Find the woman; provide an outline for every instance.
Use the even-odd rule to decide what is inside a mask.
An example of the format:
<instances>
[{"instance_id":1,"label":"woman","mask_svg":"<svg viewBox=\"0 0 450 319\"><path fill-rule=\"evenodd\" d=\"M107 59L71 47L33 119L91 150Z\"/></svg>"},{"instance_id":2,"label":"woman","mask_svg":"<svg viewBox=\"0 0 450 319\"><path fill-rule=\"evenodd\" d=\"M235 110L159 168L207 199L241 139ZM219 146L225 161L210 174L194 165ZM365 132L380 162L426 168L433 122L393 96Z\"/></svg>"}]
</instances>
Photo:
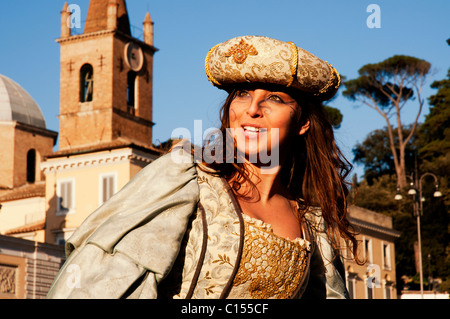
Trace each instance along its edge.
<instances>
[{"instance_id":1,"label":"woman","mask_svg":"<svg viewBox=\"0 0 450 319\"><path fill-rule=\"evenodd\" d=\"M343 158L335 143L332 128L323 111L321 101L334 95L339 85L339 74L329 64L290 43L259 36L233 38L216 46L208 53L205 66L208 78L215 86L228 91L229 95L222 109L220 136L203 148L201 161L188 143L180 143L170 152L145 168L117 194L89 217L70 239L67 245L68 259L56 278L48 298L347 298L340 252L342 243L346 242L356 256L357 243L346 218L346 202L347 188L345 182L349 164Z\"/></svg>"}]
</instances>

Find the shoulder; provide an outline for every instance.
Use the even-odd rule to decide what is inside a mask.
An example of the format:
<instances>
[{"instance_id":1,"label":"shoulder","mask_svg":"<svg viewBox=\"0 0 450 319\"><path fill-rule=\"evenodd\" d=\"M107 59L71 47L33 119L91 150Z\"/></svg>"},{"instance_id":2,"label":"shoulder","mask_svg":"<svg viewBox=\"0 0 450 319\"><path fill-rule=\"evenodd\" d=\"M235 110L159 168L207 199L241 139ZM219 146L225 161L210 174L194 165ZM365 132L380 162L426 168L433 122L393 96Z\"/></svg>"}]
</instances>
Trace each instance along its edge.
<instances>
[{"instance_id":1,"label":"shoulder","mask_svg":"<svg viewBox=\"0 0 450 319\"><path fill-rule=\"evenodd\" d=\"M314 232L324 232L326 231L326 227L322 213L322 211L320 207L307 207L306 211L304 216L306 221L310 227Z\"/></svg>"},{"instance_id":2,"label":"shoulder","mask_svg":"<svg viewBox=\"0 0 450 319\"><path fill-rule=\"evenodd\" d=\"M195 167L193 155L190 153L191 145L188 141L183 140L174 146L171 151L163 155L155 160L144 168L139 174L148 174L150 170L155 172L153 173L159 173L167 171L172 171L174 174L187 171Z\"/></svg>"}]
</instances>

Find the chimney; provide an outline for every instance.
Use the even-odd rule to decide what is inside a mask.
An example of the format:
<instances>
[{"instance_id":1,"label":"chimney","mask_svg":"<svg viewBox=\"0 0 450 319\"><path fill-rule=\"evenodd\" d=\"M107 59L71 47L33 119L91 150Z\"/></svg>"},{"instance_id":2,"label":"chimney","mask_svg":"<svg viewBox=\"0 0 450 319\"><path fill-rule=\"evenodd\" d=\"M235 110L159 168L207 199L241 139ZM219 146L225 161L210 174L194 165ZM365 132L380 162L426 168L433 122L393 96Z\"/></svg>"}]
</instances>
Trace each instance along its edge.
<instances>
[{"instance_id":1,"label":"chimney","mask_svg":"<svg viewBox=\"0 0 450 319\"><path fill-rule=\"evenodd\" d=\"M67 11L69 7L67 2L66 1L61 12L61 38L67 38L71 36L70 20L71 12Z\"/></svg>"},{"instance_id":2,"label":"chimney","mask_svg":"<svg viewBox=\"0 0 450 319\"><path fill-rule=\"evenodd\" d=\"M119 4L118 4L117 0L111 0L108 2L107 11L107 30L116 30L117 28L118 12L118 8Z\"/></svg>"},{"instance_id":3,"label":"chimney","mask_svg":"<svg viewBox=\"0 0 450 319\"><path fill-rule=\"evenodd\" d=\"M143 23L144 27L144 42L152 46L153 46L153 38L154 34L153 27L154 23L152 21L149 13L147 12Z\"/></svg>"}]
</instances>

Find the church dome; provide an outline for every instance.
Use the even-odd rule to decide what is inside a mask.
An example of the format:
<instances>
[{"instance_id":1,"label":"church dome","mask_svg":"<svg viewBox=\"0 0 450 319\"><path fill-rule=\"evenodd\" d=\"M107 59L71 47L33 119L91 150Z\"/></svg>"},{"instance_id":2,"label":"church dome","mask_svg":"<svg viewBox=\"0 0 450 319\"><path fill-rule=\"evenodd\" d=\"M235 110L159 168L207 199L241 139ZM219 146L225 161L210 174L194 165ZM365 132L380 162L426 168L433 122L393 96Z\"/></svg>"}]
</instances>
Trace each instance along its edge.
<instances>
[{"instance_id":1,"label":"church dome","mask_svg":"<svg viewBox=\"0 0 450 319\"><path fill-rule=\"evenodd\" d=\"M19 84L7 77L0 74L0 121L15 121L45 129L46 127L44 116L39 106L35 101Z\"/></svg>"}]
</instances>

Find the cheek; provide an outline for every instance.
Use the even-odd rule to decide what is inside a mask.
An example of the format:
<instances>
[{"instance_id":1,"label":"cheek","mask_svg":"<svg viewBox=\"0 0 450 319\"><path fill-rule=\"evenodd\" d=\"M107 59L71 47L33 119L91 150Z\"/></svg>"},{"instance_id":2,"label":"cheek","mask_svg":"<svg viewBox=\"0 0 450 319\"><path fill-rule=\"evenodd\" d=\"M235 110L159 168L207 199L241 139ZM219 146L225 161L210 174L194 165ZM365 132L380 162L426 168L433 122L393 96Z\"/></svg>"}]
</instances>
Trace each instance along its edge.
<instances>
[{"instance_id":1,"label":"cheek","mask_svg":"<svg viewBox=\"0 0 450 319\"><path fill-rule=\"evenodd\" d=\"M294 121L293 117L289 116L285 117L287 118L281 118L271 122L273 128L277 128L278 130L278 136L280 143L281 143L289 139L290 136L294 134L294 129L293 131L294 125Z\"/></svg>"},{"instance_id":2,"label":"cheek","mask_svg":"<svg viewBox=\"0 0 450 319\"><path fill-rule=\"evenodd\" d=\"M236 121L237 117L235 110L232 108L230 108L229 112L229 116L230 122L232 122Z\"/></svg>"},{"instance_id":3,"label":"cheek","mask_svg":"<svg viewBox=\"0 0 450 319\"><path fill-rule=\"evenodd\" d=\"M271 120L271 126L279 128L280 131L285 131L287 132L291 130L294 124L294 114L295 113L291 112L287 114L283 114L283 116L276 117L272 117Z\"/></svg>"},{"instance_id":4,"label":"cheek","mask_svg":"<svg viewBox=\"0 0 450 319\"><path fill-rule=\"evenodd\" d=\"M295 111L296 110L292 109L290 111L290 119L293 120L295 119Z\"/></svg>"}]
</instances>

